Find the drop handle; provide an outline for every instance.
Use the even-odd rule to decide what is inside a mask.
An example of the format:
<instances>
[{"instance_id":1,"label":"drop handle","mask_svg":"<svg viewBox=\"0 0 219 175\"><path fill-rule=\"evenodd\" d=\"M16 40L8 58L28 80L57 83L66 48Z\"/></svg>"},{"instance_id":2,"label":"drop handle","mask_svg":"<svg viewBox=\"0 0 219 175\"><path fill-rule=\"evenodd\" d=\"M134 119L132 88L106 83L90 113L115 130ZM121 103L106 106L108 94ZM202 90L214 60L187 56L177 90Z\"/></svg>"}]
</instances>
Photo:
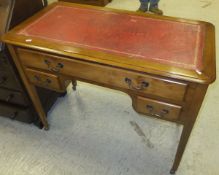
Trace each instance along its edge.
<instances>
[{"instance_id":1,"label":"drop handle","mask_svg":"<svg viewBox=\"0 0 219 175\"><path fill-rule=\"evenodd\" d=\"M46 79L46 82L47 84L51 84L52 82L50 79Z\"/></svg>"},{"instance_id":2,"label":"drop handle","mask_svg":"<svg viewBox=\"0 0 219 175\"><path fill-rule=\"evenodd\" d=\"M46 59L45 61L44 59L44 62L47 66L50 71L57 73L59 73L62 68L64 67L64 64L62 63L56 63L58 64L54 67L51 66L51 62L50 61Z\"/></svg>"},{"instance_id":3,"label":"drop handle","mask_svg":"<svg viewBox=\"0 0 219 175\"><path fill-rule=\"evenodd\" d=\"M35 80L39 82L40 81L40 77L36 75L34 75Z\"/></svg>"},{"instance_id":4,"label":"drop handle","mask_svg":"<svg viewBox=\"0 0 219 175\"><path fill-rule=\"evenodd\" d=\"M146 109L151 113L154 109L152 105L146 105Z\"/></svg>"},{"instance_id":5,"label":"drop handle","mask_svg":"<svg viewBox=\"0 0 219 175\"><path fill-rule=\"evenodd\" d=\"M161 112L161 116L167 115L169 112L169 110L165 109L164 108Z\"/></svg>"},{"instance_id":6,"label":"drop handle","mask_svg":"<svg viewBox=\"0 0 219 175\"><path fill-rule=\"evenodd\" d=\"M48 60L44 60L44 63L48 66L52 63Z\"/></svg>"},{"instance_id":7,"label":"drop handle","mask_svg":"<svg viewBox=\"0 0 219 175\"><path fill-rule=\"evenodd\" d=\"M141 90L142 90L146 89L149 85L149 83L145 81L143 81L138 85L137 86L133 85L133 81L129 78L125 78L125 81L128 85L130 89Z\"/></svg>"},{"instance_id":8,"label":"drop handle","mask_svg":"<svg viewBox=\"0 0 219 175\"><path fill-rule=\"evenodd\" d=\"M63 68L64 66L64 64L62 63L58 63L56 67L59 68Z\"/></svg>"},{"instance_id":9,"label":"drop handle","mask_svg":"<svg viewBox=\"0 0 219 175\"><path fill-rule=\"evenodd\" d=\"M150 114L152 116L156 117L161 118L162 116L154 112L154 107L151 105L146 105L146 108Z\"/></svg>"},{"instance_id":10,"label":"drop handle","mask_svg":"<svg viewBox=\"0 0 219 175\"><path fill-rule=\"evenodd\" d=\"M165 117L169 112L168 110L164 109L159 113L161 114L151 114L156 117L161 118Z\"/></svg>"},{"instance_id":11,"label":"drop handle","mask_svg":"<svg viewBox=\"0 0 219 175\"><path fill-rule=\"evenodd\" d=\"M59 73L60 71L64 66L64 64L60 63L59 63L55 66L57 67L50 67L49 70L55 73Z\"/></svg>"},{"instance_id":12,"label":"drop handle","mask_svg":"<svg viewBox=\"0 0 219 175\"><path fill-rule=\"evenodd\" d=\"M154 112L154 107L151 105L146 105L146 108L147 110L150 114L151 115L155 117L162 118L166 115L169 114L169 110L165 109L162 110L159 114Z\"/></svg>"}]
</instances>

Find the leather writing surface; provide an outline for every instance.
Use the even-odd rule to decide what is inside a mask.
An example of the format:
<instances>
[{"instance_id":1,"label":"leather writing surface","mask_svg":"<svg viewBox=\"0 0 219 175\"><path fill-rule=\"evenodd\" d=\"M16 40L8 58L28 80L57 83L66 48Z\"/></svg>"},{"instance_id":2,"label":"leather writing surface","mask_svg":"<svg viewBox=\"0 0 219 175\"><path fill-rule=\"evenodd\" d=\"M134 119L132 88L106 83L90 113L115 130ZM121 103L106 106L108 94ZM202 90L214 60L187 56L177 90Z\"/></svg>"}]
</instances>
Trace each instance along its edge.
<instances>
[{"instance_id":1,"label":"leather writing surface","mask_svg":"<svg viewBox=\"0 0 219 175\"><path fill-rule=\"evenodd\" d=\"M164 64L180 67L193 70L202 70L202 60L204 33L204 26L192 23L157 19L114 12L95 9L90 9L83 7L70 7L59 5L48 11L48 12L19 32L19 34L49 40L49 41L72 45L73 47L77 47L105 52L111 54L124 56L134 58L150 60Z\"/></svg>"}]
</instances>

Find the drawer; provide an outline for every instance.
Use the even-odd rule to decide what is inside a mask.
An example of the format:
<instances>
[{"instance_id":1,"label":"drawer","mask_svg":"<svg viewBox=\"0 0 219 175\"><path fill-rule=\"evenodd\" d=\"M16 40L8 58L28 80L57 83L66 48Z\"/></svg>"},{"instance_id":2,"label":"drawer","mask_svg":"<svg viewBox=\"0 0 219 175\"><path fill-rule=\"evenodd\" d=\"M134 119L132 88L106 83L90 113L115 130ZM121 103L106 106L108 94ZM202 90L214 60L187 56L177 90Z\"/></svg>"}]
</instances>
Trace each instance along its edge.
<instances>
[{"instance_id":1,"label":"drawer","mask_svg":"<svg viewBox=\"0 0 219 175\"><path fill-rule=\"evenodd\" d=\"M2 53L0 55L0 87L1 87L17 90L21 90L21 85L18 79L18 78L14 72L13 68L8 61L6 56Z\"/></svg>"},{"instance_id":2,"label":"drawer","mask_svg":"<svg viewBox=\"0 0 219 175\"><path fill-rule=\"evenodd\" d=\"M28 69L27 67L26 71L27 77L28 77L30 82L37 86L39 86L45 88L55 90L62 91L62 87L60 82L58 76L44 72L36 71L38 70Z\"/></svg>"},{"instance_id":3,"label":"drawer","mask_svg":"<svg viewBox=\"0 0 219 175\"><path fill-rule=\"evenodd\" d=\"M22 88L20 84L20 83L15 75L11 72L9 71L11 70L4 71L0 70L0 87L12 89L17 90L21 90Z\"/></svg>"},{"instance_id":4,"label":"drawer","mask_svg":"<svg viewBox=\"0 0 219 175\"><path fill-rule=\"evenodd\" d=\"M136 99L134 106L136 110L136 111L144 114L148 114L155 117L160 118L166 119L169 120L177 120L179 117L182 107L180 106L167 103L155 100L154 100L147 98L137 96Z\"/></svg>"},{"instance_id":5,"label":"drawer","mask_svg":"<svg viewBox=\"0 0 219 175\"><path fill-rule=\"evenodd\" d=\"M179 101L183 100L185 92L186 92L187 84L183 82L176 81L165 79L160 78L153 76L148 75L113 67L92 63L77 60L63 57L59 57L47 54L43 54L36 52L22 49L18 49L18 53L23 64L27 67L31 67L38 68L50 71L57 74L57 73L69 75L85 80L93 81L99 83L106 84L110 86L122 88L135 91L136 93L143 94L150 94L162 97Z\"/></svg>"},{"instance_id":6,"label":"drawer","mask_svg":"<svg viewBox=\"0 0 219 175\"><path fill-rule=\"evenodd\" d=\"M9 105L5 103L1 103L0 101L0 116L3 117L12 118L10 119L16 120L27 123L31 123L35 120L35 116L33 115L33 111L29 108L25 108L12 105Z\"/></svg>"},{"instance_id":7,"label":"drawer","mask_svg":"<svg viewBox=\"0 0 219 175\"><path fill-rule=\"evenodd\" d=\"M28 104L27 99L26 99L24 94L20 92L9 90L4 88L0 88L0 99L1 101L13 104L19 104L17 105L27 106Z\"/></svg>"}]
</instances>

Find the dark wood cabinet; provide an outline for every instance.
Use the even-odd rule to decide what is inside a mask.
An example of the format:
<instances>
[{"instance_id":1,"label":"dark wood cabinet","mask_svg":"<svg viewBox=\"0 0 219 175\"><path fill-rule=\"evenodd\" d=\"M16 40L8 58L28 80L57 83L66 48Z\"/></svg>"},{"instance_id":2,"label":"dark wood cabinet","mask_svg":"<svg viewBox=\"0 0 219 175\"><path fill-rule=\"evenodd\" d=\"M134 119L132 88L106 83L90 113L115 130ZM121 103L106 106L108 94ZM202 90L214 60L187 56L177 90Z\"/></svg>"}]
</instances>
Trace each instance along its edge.
<instances>
[{"instance_id":1,"label":"dark wood cabinet","mask_svg":"<svg viewBox=\"0 0 219 175\"><path fill-rule=\"evenodd\" d=\"M34 123L40 124L39 120L31 101L26 90L23 85L16 68L12 60L8 50L5 46L4 43L0 42L0 116L6 117L28 123L36 122ZM0 0L0 36L1 36L16 25L28 18L39 11L47 5L47 1L37 0ZM42 103L44 107L44 112L47 113L50 108L61 94L50 90L46 90L41 88L37 88L38 95L39 95Z\"/></svg>"}]
</instances>

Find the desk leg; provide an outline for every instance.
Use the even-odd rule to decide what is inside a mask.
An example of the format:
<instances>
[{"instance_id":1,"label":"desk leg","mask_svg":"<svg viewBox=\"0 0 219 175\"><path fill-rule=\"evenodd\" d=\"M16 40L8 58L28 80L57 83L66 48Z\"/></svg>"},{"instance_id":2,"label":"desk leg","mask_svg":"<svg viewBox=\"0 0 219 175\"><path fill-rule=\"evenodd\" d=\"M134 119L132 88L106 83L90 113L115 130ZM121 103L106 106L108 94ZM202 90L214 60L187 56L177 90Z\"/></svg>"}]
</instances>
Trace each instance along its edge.
<instances>
[{"instance_id":1,"label":"desk leg","mask_svg":"<svg viewBox=\"0 0 219 175\"><path fill-rule=\"evenodd\" d=\"M72 88L75 92L76 90L77 84L77 80L72 80Z\"/></svg>"},{"instance_id":2,"label":"desk leg","mask_svg":"<svg viewBox=\"0 0 219 175\"><path fill-rule=\"evenodd\" d=\"M49 128L48 123L46 117L46 115L42 107L41 102L37 93L34 85L30 84L25 74L24 69L21 64L19 59L13 46L9 45L7 45L12 56L14 62L17 68L21 78L22 79L28 93L34 106L36 111L38 114L43 125L45 130L48 130Z\"/></svg>"},{"instance_id":3,"label":"desk leg","mask_svg":"<svg viewBox=\"0 0 219 175\"><path fill-rule=\"evenodd\" d=\"M28 92L31 98L31 99L36 111L38 114L43 125L45 130L49 130L49 126L48 124L46 115L44 111L40 100L35 87L34 85L27 83L29 84L25 85Z\"/></svg>"},{"instance_id":4,"label":"desk leg","mask_svg":"<svg viewBox=\"0 0 219 175\"><path fill-rule=\"evenodd\" d=\"M183 154L187 143L193 127L194 123L192 125L184 126L183 129L180 140L177 150L177 152L175 158L174 163L171 170L170 169L170 174L175 174L176 170L177 170L181 160Z\"/></svg>"},{"instance_id":5,"label":"desk leg","mask_svg":"<svg viewBox=\"0 0 219 175\"><path fill-rule=\"evenodd\" d=\"M197 85L195 92L195 93L192 97L192 99L187 108L189 108L188 112L184 118L184 125L180 140L174 162L172 168L170 172L171 174L175 174L176 170L177 170L181 160L183 154L187 143L193 127L197 117L199 111L205 96L208 86L209 85Z\"/></svg>"}]
</instances>

